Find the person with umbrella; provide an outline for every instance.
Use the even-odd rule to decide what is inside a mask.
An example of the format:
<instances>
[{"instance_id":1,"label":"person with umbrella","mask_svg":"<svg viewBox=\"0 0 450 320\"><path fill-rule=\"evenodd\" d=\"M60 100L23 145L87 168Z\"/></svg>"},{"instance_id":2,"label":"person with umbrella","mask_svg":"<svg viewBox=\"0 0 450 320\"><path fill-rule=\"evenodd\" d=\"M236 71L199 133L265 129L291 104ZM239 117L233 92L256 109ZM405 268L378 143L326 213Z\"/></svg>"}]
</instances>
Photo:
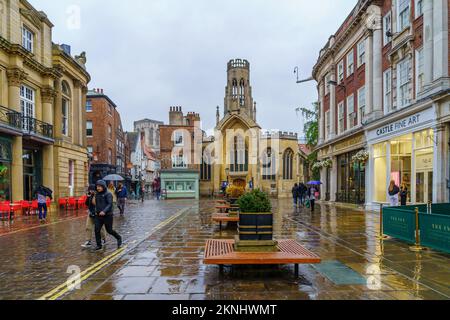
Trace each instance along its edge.
<instances>
[{"instance_id":1,"label":"person with umbrella","mask_svg":"<svg viewBox=\"0 0 450 320\"><path fill-rule=\"evenodd\" d=\"M317 199L319 195L318 187L317 189L316 187L322 184L320 181L311 181L307 183L310 186L307 193L311 208L311 211L314 212L315 210L315 202Z\"/></svg>"}]
</instances>

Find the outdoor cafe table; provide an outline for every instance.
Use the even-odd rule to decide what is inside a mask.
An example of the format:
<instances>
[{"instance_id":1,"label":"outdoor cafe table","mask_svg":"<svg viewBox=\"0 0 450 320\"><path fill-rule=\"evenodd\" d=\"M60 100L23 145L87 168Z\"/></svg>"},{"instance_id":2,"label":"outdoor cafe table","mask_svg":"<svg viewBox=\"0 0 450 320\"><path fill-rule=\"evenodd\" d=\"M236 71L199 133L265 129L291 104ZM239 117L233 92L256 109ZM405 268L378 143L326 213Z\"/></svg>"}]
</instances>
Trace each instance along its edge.
<instances>
[{"instance_id":1,"label":"outdoor cafe table","mask_svg":"<svg viewBox=\"0 0 450 320\"><path fill-rule=\"evenodd\" d=\"M227 205L222 205L224 206L216 206L216 209L218 209L220 213L226 213L231 207Z\"/></svg>"}]
</instances>

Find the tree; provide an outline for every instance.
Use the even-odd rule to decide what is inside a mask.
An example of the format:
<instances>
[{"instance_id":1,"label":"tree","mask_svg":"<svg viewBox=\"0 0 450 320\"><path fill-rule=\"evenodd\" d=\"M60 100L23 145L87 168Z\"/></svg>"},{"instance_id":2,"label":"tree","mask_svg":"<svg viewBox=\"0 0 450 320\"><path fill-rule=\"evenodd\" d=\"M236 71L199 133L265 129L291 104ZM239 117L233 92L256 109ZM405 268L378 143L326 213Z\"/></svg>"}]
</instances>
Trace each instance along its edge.
<instances>
[{"instance_id":1,"label":"tree","mask_svg":"<svg viewBox=\"0 0 450 320\"><path fill-rule=\"evenodd\" d=\"M301 112L303 117L305 118L304 130L306 139L307 146L313 150L318 145L319 131L319 103L315 102L317 103L313 103L313 109L301 107L296 110ZM314 150L308 157L308 165L310 169L317 162L318 152ZM313 176L314 180L320 180L320 171L317 169L313 170Z\"/></svg>"}]
</instances>

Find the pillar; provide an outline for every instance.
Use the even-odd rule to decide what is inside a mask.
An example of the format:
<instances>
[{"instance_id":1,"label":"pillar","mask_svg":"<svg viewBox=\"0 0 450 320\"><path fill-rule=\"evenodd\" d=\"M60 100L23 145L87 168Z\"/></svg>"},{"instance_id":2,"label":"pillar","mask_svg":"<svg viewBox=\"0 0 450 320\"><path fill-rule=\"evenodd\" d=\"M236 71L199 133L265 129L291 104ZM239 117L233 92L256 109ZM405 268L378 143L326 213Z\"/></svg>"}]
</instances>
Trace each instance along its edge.
<instances>
[{"instance_id":1,"label":"pillar","mask_svg":"<svg viewBox=\"0 0 450 320\"><path fill-rule=\"evenodd\" d=\"M373 113L371 117L374 120L382 117L383 113L383 92L382 53L383 41L382 28L373 31L373 48L372 81L373 88L372 95L372 99ZM379 24L381 27L381 20Z\"/></svg>"},{"instance_id":2,"label":"pillar","mask_svg":"<svg viewBox=\"0 0 450 320\"><path fill-rule=\"evenodd\" d=\"M46 145L43 149L43 185L55 191L55 171L58 170L58 166L55 166L54 155L54 145ZM41 90L42 108L42 121L54 126L53 107L54 100L56 93L52 88L48 87Z\"/></svg>"},{"instance_id":3,"label":"pillar","mask_svg":"<svg viewBox=\"0 0 450 320\"><path fill-rule=\"evenodd\" d=\"M337 171L338 167L337 158L336 156L333 156L332 159L333 164L332 165L330 181L330 200L331 202L335 202L336 200L337 186L337 182L338 176Z\"/></svg>"},{"instance_id":4,"label":"pillar","mask_svg":"<svg viewBox=\"0 0 450 320\"><path fill-rule=\"evenodd\" d=\"M324 99L325 85L323 80L318 84L319 90L319 99L320 103L319 120L319 139L318 144L320 145L324 143L325 137L325 122L324 103Z\"/></svg>"},{"instance_id":5,"label":"pillar","mask_svg":"<svg viewBox=\"0 0 450 320\"><path fill-rule=\"evenodd\" d=\"M434 141L435 139L433 166L433 203L441 203L448 202L448 195L447 180L449 176L448 173L448 150L447 152L448 144L448 139L446 127L443 125L438 125L434 130Z\"/></svg>"},{"instance_id":6,"label":"pillar","mask_svg":"<svg viewBox=\"0 0 450 320\"><path fill-rule=\"evenodd\" d=\"M426 86L430 85L433 80L433 52L434 48L433 43L433 0L425 0L423 3L423 7L424 41L423 47L424 53L424 85Z\"/></svg>"},{"instance_id":7,"label":"pillar","mask_svg":"<svg viewBox=\"0 0 450 320\"><path fill-rule=\"evenodd\" d=\"M435 81L444 77L448 77L448 31L448 0L434 0L428 2L433 2L433 45L433 52L434 56L433 63L433 80ZM425 0L425 4L427 1Z\"/></svg>"},{"instance_id":8,"label":"pillar","mask_svg":"<svg viewBox=\"0 0 450 320\"><path fill-rule=\"evenodd\" d=\"M374 76L373 67L374 69L373 50L374 46L373 45L374 40L373 38L373 34L372 30L368 30L366 40L365 75L365 80L366 102L366 108L369 119L372 119L374 108L374 99L373 101L374 93L374 84L373 82Z\"/></svg>"},{"instance_id":9,"label":"pillar","mask_svg":"<svg viewBox=\"0 0 450 320\"><path fill-rule=\"evenodd\" d=\"M320 200L324 201L326 200L326 196L327 184L328 183L327 178L327 168L322 168L320 173L321 176L320 181L322 182L321 191L321 198Z\"/></svg>"},{"instance_id":10,"label":"pillar","mask_svg":"<svg viewBox=\"0 0 450 320\"><path fill-rule=\"evenodd\" d=\"M12 183L12 201L18 201L23 200L24 195L23 186L24 181L23 178L23 141L22 136L15 136L12 141L12 161L11 174L13 180ZM14 68L7 71L8 83L8 107L17 112L21 112L20 101L20 87L24 79L26 79L26 73L19 68Z\"/></svg>"},{"instance_id":11,"label":"pillar","mask_svg":"<svg viewBox=\"0 0 450 320\"><path fill-rule=\"evenodd\" d=\"M337 114L336 105L336 86L332 85L330 87L330 131L329 140L333 139L335 137L336 133L336 112ZM336 81L336 67L334 64L331 68L330 73L330 80L332 81Z\"/></svg>"}]
</instances>

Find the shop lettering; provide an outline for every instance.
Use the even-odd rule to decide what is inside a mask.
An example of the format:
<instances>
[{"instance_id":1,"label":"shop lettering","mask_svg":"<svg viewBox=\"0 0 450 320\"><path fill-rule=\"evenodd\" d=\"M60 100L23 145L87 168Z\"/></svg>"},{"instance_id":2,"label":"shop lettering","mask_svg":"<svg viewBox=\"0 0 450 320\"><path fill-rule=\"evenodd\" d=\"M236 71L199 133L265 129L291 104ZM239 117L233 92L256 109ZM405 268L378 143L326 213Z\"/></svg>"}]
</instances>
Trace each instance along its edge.
<instances>
[{"instance_id":1,"label":"shop lettering","mask_svg":"<svg viewBox=\"0 0 450 320\"><path fill-rule=\"evenodd\" d=\"M420 113L416 115L410 117L410 118L399 121L395 123L390 124L384 127L377 130L376 132L377 136L380 136L392 133L398 131L402 130L420 123L421 117Z\"/></svg>"}]
</instances>

